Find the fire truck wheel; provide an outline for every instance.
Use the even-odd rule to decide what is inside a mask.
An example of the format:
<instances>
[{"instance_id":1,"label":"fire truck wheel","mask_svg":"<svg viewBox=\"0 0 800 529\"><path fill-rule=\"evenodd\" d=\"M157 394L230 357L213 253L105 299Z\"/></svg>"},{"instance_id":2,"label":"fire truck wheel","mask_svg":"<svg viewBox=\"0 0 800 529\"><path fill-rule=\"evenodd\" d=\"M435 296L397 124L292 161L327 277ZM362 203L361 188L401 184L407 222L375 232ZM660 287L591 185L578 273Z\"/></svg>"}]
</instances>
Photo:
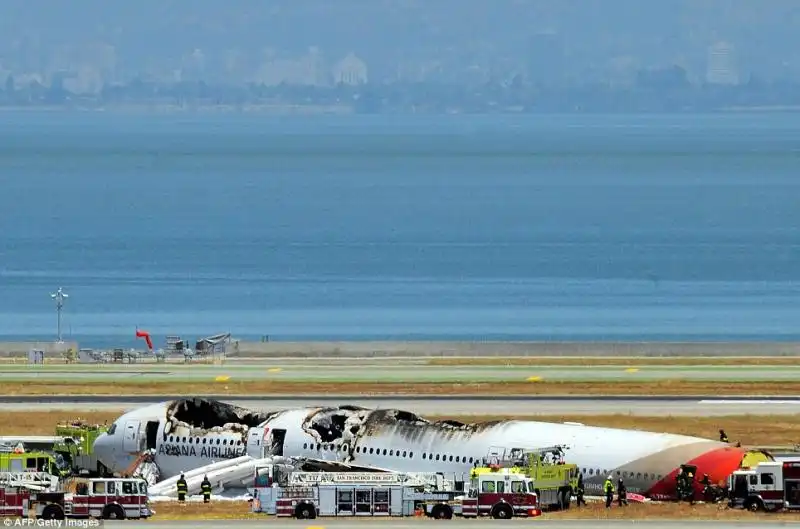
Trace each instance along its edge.
<instances>
[{"instance_id":1,"label":"fire truck wheel","mask_svg":"<svg viewBox=\"0 0 800 529\"><path fill-rule=\"evenodd\" d=\"M431 517L437 519L452 519L453 513L452 508L448 505L437 505L432 508L431 513Z\"/></svg>"},{"instance_id":2,"label":"fire truck wheel","mask_svg":"<svg viewBox=\"0 0 800 529\"><path fill-rule=\"evenodd\" d=\"M51 504L44 507L41 515L41 519L56 520L60 520L64 519L64 513L62 509L59 505Z\"/></svg>"},{"instance_id":3,"label":"fire truck wheel","mask_svg":"<svg viewBox=\"0 0 800 529\"><path fill-rule=\"evenodd\" d=\"M316 510L314 506L310 504L306 503L301 503L296 506L295 512L295 519L316 519Z\"/></svg>"},{"instance_id":4,"label":"fire truck wheel","mask_svg":"<svg viewBox=\"0 0 800 529\"><path fill-rule=\"evenodd\" d=\"M103 511L102 516L103 519L112 519L121 520L125 518L125 513L123 509L118 505L107 505Z\"/></svg>"},{"instance_id":5,"label":"fire truck wheel","mask_svg":"<svg viewBox=\"0 0 800 529\"><path fill-rule=\"evenodd\" d=\"M760 510L764 510L764 505L760 498L749 498L745 504L745 508L749 511L756 512Z\"/></svg>"},{"instance_id":6,"label":"fire truck wheel","mask_svg":"<svg viewBox=\"0 0 800 529\"><path fill-rule=\"evenodd\" d=\"M492 513L492 518L497 519L509 519L513 517L513 510L510 505L506 504L498 504L493 508Z\"/></svg>"}]
</instances>

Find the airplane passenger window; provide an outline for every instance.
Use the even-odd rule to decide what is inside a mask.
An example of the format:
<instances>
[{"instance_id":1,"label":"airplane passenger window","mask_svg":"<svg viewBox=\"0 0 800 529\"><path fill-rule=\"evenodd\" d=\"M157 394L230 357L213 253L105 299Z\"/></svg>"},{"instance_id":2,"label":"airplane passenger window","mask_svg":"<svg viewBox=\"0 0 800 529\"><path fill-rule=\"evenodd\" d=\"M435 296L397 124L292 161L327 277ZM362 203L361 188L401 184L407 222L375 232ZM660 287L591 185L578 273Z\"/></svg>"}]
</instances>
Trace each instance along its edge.
<instances>
[{"instance_id":1,"label":"airplane passenger window","mask_svg":"<svg viewBox=\"0 0 800 529\"><path fill-rule=\"evenodd\" d=\"M642 476L641 473L637 473L637 479L641 479Z\"/></svg>"},{"instance_id":2,"label":"airplane passenger window","mask_svg":"<svg viewBox=\"0 0 800 529\"><path fill-rule=\"evenodd\" d=\"M407 451L403 451L402 457L406 457L407 453Z\"/></svg>"},{"instance_id":3,"label":"airplane passenger window","mask_svg":"<svg viewBox=\"0 0 800 529\"><path fill-rule=\"evenodd\" d=\"M216 440L216 444L218 445L220 444L220 440L218 437Z\"/></svg>"},{"instance_id":4,"label":"airplane passenger window","mask_svg":"<svg viewBox=\"0 0 800 529\"><path fill-rule=\"evenodd\" d=\"M207 439L205 438L202 439L202 444L206 444L207 443Z\"/></svg>"},{"instance_id":5,"label":"airplane passenger window","mask_svg":"<svg viewBox=\"0 0 800 529\"><path fill-rule=\"evenodd\" d=\"M307 443L303 443L303 449L307 449Z\"/></svg>"},{"instance_id":6,"label":"airplane passenger window","mask_svg":"<svg viewBox=\"0 0 800 529\"><path fill-rule=\"evenodd\" d=\"M187 438L185 437L182 438L182 443L186 443Z\"/></svg>"},{"instance_id":7,"label":"airplane passenger window","mask_svg":"<svg viewBox=\"0 0 800 529\"><path fill-rule=\"evenodd\" d=\"M373 454L373 450L375 449L371 448L369 450L370 455L371 454Z\"/></svg>"},{"instance_id":8,"label":"airplane passenger window","mask_svg":"<svg viewBox=\"0 0 800 529\"><path fill-rule=\"evenodd\" d=\"M456 456L455 460L457 463L460 462L460 456Z\"/></svg>"},{"instance_id":9,"label":"airplane passenger window","mask_svg":"<svg viewBox=\"0 0 800 529\"><path fill-rule=\"evenodd\" d=\"M468 462L471 464L473 463L473 457L470 457Z\"/></svg>"},{"instance_id":10,"label":"airplane passenger window","mask_svg":"<svg viewBox=\"0 0 800 529\"><path fill-rule=\"evenodd\" d=\"M387 450L385 449L383 449L383 455L386 456L387 454Z\"/></svg>"},{"instance_id":11,"label":"airplane passenger window","mask_svg":"<svg viewBox=\"0 0 800 529\"><path fill-rule=\"evenodd\" d=\"M169 438L169 442L173 442L173 436L170 436Z\"/></svg>"},{"instance_id":12,"label":"airplane passenger window","mask_svg":"<svg viewBox=\"0 0 800 529\"><path fill-rule=\"evenodd\" d=\"M435 460L438 461L440 460L440 456L438 453L435 457Z\"/></svg>"},{"instance_id":13,"label":"airplane passenger window","mask_svg":"<svg viewBox=\"0 0 800 529\"><path fill-rule=\"evenodd\" d=\"M345 444L341 446L342 450L343 451L347 452L349 447L347 446L349 445Z\"/></svg>"},{"instance_id":14,"label":"airplane passenger window","mask_svg":"<svg viewBox=\"0 0 800 529\"><path fill-rule=\"evenodd\" d=\"M390 456L393 456L394 455L394 451L392 450L390 450L389 453Z\"/></svg>"},{"instance_id":15,"label":"airplane passenger window","mask_svg":"<svg viewBox=\"0 0 800 529\"><path fill-rule=\"evenodd\" d=\"M449 457L449 461L451 462L453 461L453 457L451 454Z\"/></svg>"},{"instance_id":16,"label":"airplane passenger window","mask_svg":"<svg viewBox=\"0 0 800 529\"><path fill-rule=\"evenodd\" d=\"M423 453L422 455L422 459L425 460L426 458L426 453Z\"/></svg>"}]
</instances>

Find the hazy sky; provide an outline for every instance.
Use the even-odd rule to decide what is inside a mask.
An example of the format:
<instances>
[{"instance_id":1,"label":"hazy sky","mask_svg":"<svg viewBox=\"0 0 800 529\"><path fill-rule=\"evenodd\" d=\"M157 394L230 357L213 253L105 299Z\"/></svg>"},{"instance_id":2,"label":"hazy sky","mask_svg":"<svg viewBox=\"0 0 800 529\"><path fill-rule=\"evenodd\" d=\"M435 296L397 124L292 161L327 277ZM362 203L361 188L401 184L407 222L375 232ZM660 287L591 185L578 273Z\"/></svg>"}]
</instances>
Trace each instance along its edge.
<instances>
[{"instance_id":1,"label":"hazy sky","mask_svg":"<svg viewBox=\"0 0 800 529\"><path fill-rule=\"evenodd\" d=\"M369 61L371 69L384 62L394 64L399 57L435 57L443 53L482 54L493 56L525 56L533 35L544 31L557 33L571 62L586 67L618 57L634 57L645 64L662 65L677 62L689 64L705 61L705 48L717 38L732 41L746 70L774 74L790 67L800 46L800 3L796 0L570 0L334 0L139 0L132 2L97 0L3 0L0 4L0 56L5 66L21 61L46 61L54 49L102 42L115 47L116 59L131 68L145 68L154 61L182 57L199 47L212 67L235 51L256 62L268 47L287 53L303 53L311 46L319 46L326 55L339 57L352 50Z\"/></svg>"}]
</instances>

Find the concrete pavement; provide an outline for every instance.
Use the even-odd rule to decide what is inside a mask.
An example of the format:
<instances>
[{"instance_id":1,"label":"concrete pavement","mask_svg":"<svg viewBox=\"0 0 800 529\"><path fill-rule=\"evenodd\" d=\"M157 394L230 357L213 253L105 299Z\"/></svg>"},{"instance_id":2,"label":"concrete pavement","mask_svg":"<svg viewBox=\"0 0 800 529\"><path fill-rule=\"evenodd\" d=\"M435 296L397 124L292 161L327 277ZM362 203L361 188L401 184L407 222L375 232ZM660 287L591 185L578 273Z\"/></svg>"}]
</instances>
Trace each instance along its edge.
<instances>
[{"instance_id":1,"label":"concrete pavement","mask_svg":"<svg viewBox=\"0 0 800 529\"><path fill-rule=\"evenodd\" d=\"M759 398L742 397L722 398L714 396L664 397L628 397L606 396L590 397L556 396L506 397L374 397L323 395L291 396L258 396L234 397L216 395L208 397L252 409L271 410L310 406L334 406L352 404L372 408L391 408L408 410L424 415L500 415L505 416L630 414L640 416L718 416L747 414L776 415L800 415L800 397L786 398L781 397ZM105 410L128 410L159 402L186 397L179 395L159 395L127 397L82 395L78 396L46 396L38 397L0 396L0 405L4 410L13 411L36 410L40 411L59 410L82 411Z\"/></svg>"},{"instance_id":2,"label":"concrete pavement","mask_svg":"<svg viewBox=\"0 0 800 529\"><path fill-rule=\"evenodd\" d=\"M746 381L800 381L800 366L624 366L424 366L391 362L362 364L355 360L350 363L331 363L320 369L319 362L299 363L240 363L221 365L139 364L0 365L0 382L79 380L83 383L118 381L133 382L193 382L212 381L221 376L233 381L272 380L290 382L429 382L523 382L529 380L595 382L640 382L666 380Z\"/></svg>"}]
</instances>

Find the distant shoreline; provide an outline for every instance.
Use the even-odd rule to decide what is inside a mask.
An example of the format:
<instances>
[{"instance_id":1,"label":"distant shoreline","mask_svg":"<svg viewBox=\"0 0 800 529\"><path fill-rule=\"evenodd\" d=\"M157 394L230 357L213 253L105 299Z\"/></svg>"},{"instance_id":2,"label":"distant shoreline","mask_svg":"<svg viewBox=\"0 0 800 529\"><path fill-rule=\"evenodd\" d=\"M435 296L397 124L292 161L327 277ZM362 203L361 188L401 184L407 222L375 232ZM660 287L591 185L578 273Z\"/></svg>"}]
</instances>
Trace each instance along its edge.
<instances>
[{"instance_id":1,"label":"distant shoreline","mask_svg":"<svg viewBox=\"0 0 800 529\"><path fill-rule=\"evenodd\" d=\"M800 356L800 342L573 342L480 342L458 341L348 341L258 342L235 340L229 349L229 354L245 357L291 357L295 358L336 357L468 357L526 356L599 357L691 357ZM31 348L43 350L48 354L57 354L70 348L77 350L81 345L76 342L66 342L60 345L53 342L0 342L0 356L25 356Z\"/></svg>"}]
</instances>

